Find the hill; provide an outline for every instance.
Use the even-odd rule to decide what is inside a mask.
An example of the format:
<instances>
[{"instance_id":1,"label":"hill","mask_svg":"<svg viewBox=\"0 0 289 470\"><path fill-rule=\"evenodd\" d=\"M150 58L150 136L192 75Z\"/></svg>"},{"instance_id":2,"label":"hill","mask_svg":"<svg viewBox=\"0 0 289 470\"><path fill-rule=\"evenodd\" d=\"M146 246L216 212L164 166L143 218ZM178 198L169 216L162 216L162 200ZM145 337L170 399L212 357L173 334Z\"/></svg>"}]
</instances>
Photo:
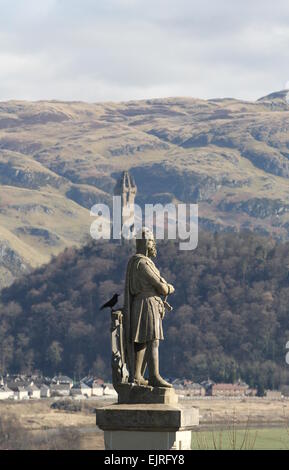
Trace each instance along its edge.
<instances>
[{"instance_id":1,"label":"hill","mask_svg":"<svg viewBox=\"0 0 289 470\"><path fill-rule=\"evenodd\" d=\"M87 238L91 222L89 210L95 202L110 202L116 179L122 170L130 168L138 187L137 203L178 201L199 202L200 226L213 231L236 231L247 229L281 239L288 240L289 218L289 152L288 127L289 109L286 90L266 96L255 102L248 102L231 99L202 100L191 98L168 98L121 103L41 102L0 102L0 287L11 283L17 274L38 266L70 246L82 244Z\"/></svg>"},{"instance_id":2,"label":"hill","mask_svg":"<svg viewBox=\"0 0 289 470\"><path fill-rule=\"evenodd\" d=\"M289 340L289 318L288 314L289 294L289 256L288 243L281 243L250 233L235 234L231 233L212 234L201 233L198 248L192 252L179 252L177 244L168 241L158 245L159 254L157 263L166 279L175 285L176 293L169 299L175 310L167 314L164 322L165 340L161 346L161 368L164 375L170 377L186 377L198 381L209 377L217 381L230 382L241 377L252 386L275 388L289 381L289 369L285 362L286 344ZM90 372L110 379L110 315L108 311L99 311L99 307L116 292L122 292L126 263L134 248L127 243L121 247L117 243L99 242L86 245L80 249L68 248L49 263L27 275L2 291L0 309L0 372L28 372L39 370L49 375L59 371L78 377Z\"/></svg>"}]
</instances>

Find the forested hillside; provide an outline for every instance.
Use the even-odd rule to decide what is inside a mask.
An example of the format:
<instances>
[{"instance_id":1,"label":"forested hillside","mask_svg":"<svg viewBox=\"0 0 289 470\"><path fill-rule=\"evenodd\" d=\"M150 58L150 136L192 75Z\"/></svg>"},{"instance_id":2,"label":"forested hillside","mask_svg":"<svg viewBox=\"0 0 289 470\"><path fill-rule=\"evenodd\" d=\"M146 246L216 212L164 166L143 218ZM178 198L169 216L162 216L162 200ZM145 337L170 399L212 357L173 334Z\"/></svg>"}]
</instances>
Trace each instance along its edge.
<instances>
[{"instance_id":1,"label":"forested hillside","mask_svg":"<svg viewBox=\"0 0 289 470\"><path fill-rule=\"evenodd\" d=\"M165 278L175 285L176 293L169 299L175 310L166 315L164 326L165 340L161 346L161 367L163 375L170 377L187 377L198 381L209 377L218 381L231 381L241 377L250 384L274 388L289 381L289 365L285 363L286 344L289 339L289 243L281 243L249 233L237 234L212 234L202 232L199 237L199 247L193 252L179 251L178 244L171 242L159 243L157 264ZM91 372L108 379L110 378L110 311L99 311L99 306L115 292L122 292L126 262L134 246L103 242L93 242L79 250L70 248L53 259L51 263L18 280L10 287L2 291L0 310L0 372L32 371L37 369L49 374L60 371L77 376ZM119 306L124 301L121 296Z\"/></svg>"}]
</instances>

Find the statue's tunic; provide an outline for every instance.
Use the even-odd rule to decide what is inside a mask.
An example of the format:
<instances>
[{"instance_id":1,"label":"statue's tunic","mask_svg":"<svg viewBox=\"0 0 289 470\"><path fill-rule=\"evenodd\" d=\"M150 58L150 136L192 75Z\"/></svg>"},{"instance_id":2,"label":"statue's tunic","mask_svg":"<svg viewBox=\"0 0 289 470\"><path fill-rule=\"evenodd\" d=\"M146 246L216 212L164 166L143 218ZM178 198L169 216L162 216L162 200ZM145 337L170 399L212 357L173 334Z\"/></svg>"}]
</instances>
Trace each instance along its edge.
<instances>
[{"instance_id":1,"label":"statue's tunic","mask_svg":"<svg viewBox=\"0 0 289 470\"><path fill-rule=\"evenodd\" d=\"M164 305L162 300L159 296L164 293L164 284L167 285L167 283L160 275L160 273L151 259L141 254L138 254L133 256L129 262L127 271L126 286L130 306L129 331L130 329L130 343L143 343L154 340L160 340L164 339L163 335L162 320L164 312Z\"/></svg>"}]
</instances>

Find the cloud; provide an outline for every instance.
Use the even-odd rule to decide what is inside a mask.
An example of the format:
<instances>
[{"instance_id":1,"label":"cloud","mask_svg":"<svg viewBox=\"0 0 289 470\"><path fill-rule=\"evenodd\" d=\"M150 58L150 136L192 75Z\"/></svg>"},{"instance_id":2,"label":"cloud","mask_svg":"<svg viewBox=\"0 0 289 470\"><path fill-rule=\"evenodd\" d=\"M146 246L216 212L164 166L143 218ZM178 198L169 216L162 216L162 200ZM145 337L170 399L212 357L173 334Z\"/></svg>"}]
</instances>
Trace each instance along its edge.
<instances>
[{"instance_id":1,"label":"cloud","mask_svg":"<svg viewBox=\"0 0 289 470\"><path fill-rule=\"evenodd\" d=\"M244 0L240 2L225 0L110 0L103 1L85 0L0 0L0 76L1 82L0 99L53 99L98 101L111 100L123 100L180 95L204 98L231 96L246 99L255 99L267 93L284 87L289 78L288 52L289 42L289 5L287 0L278 0L278 7L270 0Z\"/></svg>"}]
</instances>

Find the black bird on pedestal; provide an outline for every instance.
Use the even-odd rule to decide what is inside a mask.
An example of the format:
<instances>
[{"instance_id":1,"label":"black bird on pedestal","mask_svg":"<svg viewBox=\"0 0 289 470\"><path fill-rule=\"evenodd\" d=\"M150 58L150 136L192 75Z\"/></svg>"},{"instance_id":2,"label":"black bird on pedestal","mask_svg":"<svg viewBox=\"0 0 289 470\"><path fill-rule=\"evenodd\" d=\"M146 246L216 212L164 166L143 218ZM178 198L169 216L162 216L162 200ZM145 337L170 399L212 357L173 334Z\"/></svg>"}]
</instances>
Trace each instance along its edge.
<instances>
[{"instance_id":1,"label":"black bird on pedestal","mask_svg":"<svg viewBox=\"0 0 289 470\"><path fill-rule=\"evenodd\" d=\"M102 310L106 308L111 308L111 311L116 304L117 304L118 300L119 294L115 293L117 294L114 294L112 298L107 302L101 306L100 310Z\"/></svg>"}]
</instances>

